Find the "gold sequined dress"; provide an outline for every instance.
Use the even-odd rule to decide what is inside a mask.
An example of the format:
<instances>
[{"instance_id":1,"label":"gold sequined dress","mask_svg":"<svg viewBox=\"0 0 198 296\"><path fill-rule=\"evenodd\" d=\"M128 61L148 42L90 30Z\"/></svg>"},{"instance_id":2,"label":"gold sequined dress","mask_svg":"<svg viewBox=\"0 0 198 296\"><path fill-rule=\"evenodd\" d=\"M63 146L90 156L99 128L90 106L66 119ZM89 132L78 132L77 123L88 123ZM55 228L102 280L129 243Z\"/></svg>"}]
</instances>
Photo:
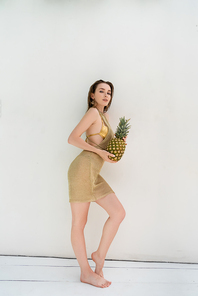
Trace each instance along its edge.
<instances>
[{"instance_id":1,"label":"gold sequined dress","mask_svg":"<svg viewBox=\"0 0 198 296\"><path fill-rule=\"evenodd\" d=\"M104 160L97 154L91 151L83 150L73 161L70 165L68 172L69 196L69 202L91 202L103 197L109 194L114 192L107 182L102 178L99 174L104 163ZM105 150L109 142L114 136L113 132L108 121L104 115L104 114L99 111L101 117L103 122L108 129L107 135L97 147L97 148Z\"/></svg>"}]
</instances>

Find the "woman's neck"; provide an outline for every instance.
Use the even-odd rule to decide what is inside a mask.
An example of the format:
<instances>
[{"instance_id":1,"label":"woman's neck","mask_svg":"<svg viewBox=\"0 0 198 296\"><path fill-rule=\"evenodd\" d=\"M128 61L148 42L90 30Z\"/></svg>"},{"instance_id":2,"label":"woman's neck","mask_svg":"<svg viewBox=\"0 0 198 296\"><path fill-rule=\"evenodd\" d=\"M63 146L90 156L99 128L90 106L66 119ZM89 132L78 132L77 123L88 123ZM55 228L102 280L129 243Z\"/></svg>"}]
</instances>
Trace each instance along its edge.
<instances>
[{"instance_id":1,"label":"woman's neck","mask_svg":"<svg viewBox=\"0 0 198 296\"><path fill-rule=\"evenodd\" d=\"M97 105L95 108L97 109L102 113L104 113L104 106Z\"/></svg>"}]
</instances>

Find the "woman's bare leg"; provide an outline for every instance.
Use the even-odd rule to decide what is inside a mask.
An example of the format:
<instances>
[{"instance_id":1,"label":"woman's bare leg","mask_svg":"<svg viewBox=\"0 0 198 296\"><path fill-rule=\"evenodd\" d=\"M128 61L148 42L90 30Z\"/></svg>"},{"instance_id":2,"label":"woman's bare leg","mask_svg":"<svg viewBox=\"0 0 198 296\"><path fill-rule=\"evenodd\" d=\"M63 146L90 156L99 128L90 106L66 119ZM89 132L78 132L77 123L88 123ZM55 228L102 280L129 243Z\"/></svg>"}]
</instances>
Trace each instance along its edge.
<instances>
[{"instance_id":1,"label":"woman's bare leg","mask_svg":"<svg viewBox=\"0 0 198 296\"><path fill-rule=\"evenodd\" d=\"M102 270L107 252L116 234L120 224L124 218L125 216L125 211L122 205L114 193L111 193L105 197L98 200L95 202L98 204L103 208L104 208L109 215L109 217L105 223L100 243L98 248L96 252L92 253L92 258L95 263L96 263L96 267L95 272L102 277L103 277L103 272Z\"/></svg>"},{"instance_id":2,"label":"woman's bare leg","mask_svg":"<svg viewBox=\"0 0 198 296\"><path fill-rule=\"evenodd\" d=\"M108 287L111 283L93 272L88 262L84 235L84 228L86 224L90 203L76 203L72 202L71 204L70 202L72 214L72 219L71 240L73 249L81 269L81 274L80 278L81 282L87 283L101 288Z\"/></svg>"}]
</instances>

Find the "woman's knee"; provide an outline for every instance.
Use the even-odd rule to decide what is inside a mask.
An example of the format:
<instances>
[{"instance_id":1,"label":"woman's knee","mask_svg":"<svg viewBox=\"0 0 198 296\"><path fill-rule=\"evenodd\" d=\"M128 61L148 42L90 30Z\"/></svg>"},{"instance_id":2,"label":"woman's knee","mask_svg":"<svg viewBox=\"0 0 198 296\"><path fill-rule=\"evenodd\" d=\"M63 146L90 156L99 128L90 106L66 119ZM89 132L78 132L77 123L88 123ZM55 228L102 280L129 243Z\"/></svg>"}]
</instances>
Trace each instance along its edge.
<instances>
[{"instance_id":1,"label":"woman's knee","mask_svg":"<svg viewBox=\"0 0 198 296\"><path fill-rule=\"evenodd\" d=\"M87 217L83 219L74 219L73 217L72 222L72 228L77 228L83 230L84 230L85 227L87 222Z\"/></svg>"},{"instance_id":2,"label":"woman's knee","mask_svg":"<svg viewBox=\"0 0 198 296\"><path fill-rule=\"evenodd\" d=\"M126 212L124 208L122 207L119 212L120 223L121 222L124 220L124 219L126 215Z\"/></svg>"},{"instance_id":3,"label":"woman's knee","mask_svg":"<svg viewBox=\"0 0 198 296\"><path fill-rule=\"evenodd\" d=\"M120 206L113 214L112 217L120 224L124 219L126 215L126 212L124 208L122 207L124 206Z\"/></svg>"}]
</instances>

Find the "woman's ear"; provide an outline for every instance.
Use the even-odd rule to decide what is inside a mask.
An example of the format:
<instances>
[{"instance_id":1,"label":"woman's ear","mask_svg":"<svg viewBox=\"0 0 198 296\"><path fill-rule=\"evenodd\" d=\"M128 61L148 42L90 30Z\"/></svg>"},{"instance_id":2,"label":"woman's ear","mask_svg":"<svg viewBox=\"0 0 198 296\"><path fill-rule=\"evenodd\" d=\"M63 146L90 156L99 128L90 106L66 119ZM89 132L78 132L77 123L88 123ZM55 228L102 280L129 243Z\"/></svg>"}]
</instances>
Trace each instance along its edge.
<instances>
[{"instance_id":1,"label":"woman's ear","mask_svg":"<svg viewBox=\"0 0 198 296\"><path fill-rule=\"evenodd\" d=\"M94 99L94 93L91 93L91 98Z\"/></svg>"}]
</instances>

